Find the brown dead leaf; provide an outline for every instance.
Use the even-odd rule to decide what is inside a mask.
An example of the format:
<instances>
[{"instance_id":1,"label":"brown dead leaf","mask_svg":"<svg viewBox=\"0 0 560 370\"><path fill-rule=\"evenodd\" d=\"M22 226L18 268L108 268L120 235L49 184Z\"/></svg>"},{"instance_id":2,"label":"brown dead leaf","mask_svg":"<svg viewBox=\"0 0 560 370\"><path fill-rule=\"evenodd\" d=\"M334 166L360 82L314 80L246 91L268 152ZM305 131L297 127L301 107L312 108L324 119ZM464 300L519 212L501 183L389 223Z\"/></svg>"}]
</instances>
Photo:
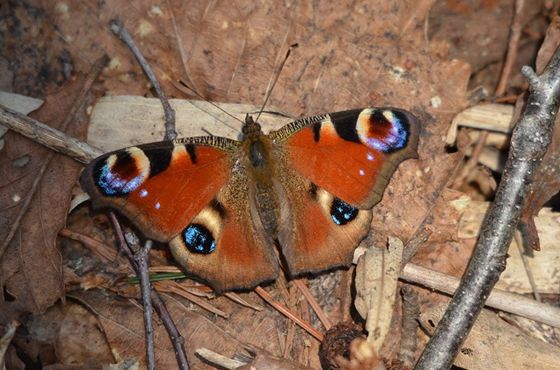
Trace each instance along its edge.
<instances>
[{"instance_id":1,"label":"brown dead leaf","mask_svg":"<svg viewBox=\"0 0 560 370\"><path fill-rule=\"evenodd\" d=\"M42 8L43 4L39 4L33 1L26 2L14 1L2 1L0 5L0 19L2 19L2 27L0 27L0 50L5 58L9 60L9 69L13 74L11 81L5 84L10 88L6 91L12 91L25 95L36 97L42 97L46 88L53 88L62 84L68 78L68 74L64 72L64 64L63 59L65 44L59 41L56 27L46 11ZM3 71L1 79L7 77Z\"/></svg>"},{"instance_id":2,"label":"brown dead leaf","mask_svg":"<svg viewBox=\"0 0 560 370\"><path fill-rule=\"evenodd\" d=\"M59 365L71 366L84 365L88 368L100 368L100 363L110 363L114 362L112 355L106 343L104 335L98 326L96 317L79 303L69 301L64 304L59 303L52 306L43 314L30 316L25 323L25 328L19 331L16 340L19 355L29 363L41 363L44 368L48 366Z\"/></svg>"},{"instance_id":3,"label":"brown dead leaf","mask_svg":"<svg viewBox=\"0 0 560 370\"><path fill-rule=\"evenodd\" d=\"M437 1L430 14L429 20L429 39L436 43L443 42L448 46L442 53L448 59L461 59L471 64L473 71L470 82L470 88L483 87L485 91L482 95L482 99L493 93L497 86L508 44L508 39L510 35L514 6L519 1L509 0L474 0L470 1L462 0ZM517 53L507 85L509 94L518 94L526 88L526 81L520 72L521 66L533 63L539 44L536 40L542 37L546 29L548 22L546 18L546 2L536 1L525 2L521 13L520 24L523 31L516 49Z\"/></svg>"},{"instance_id":4,"label":"brown dead leaf","mask_svg":"<svg viewBox=\"0 0 560 370\"><path fill-rule=\"evenodd\" d=\"M29 208L25 211L22 206L49 150L13 132L8 132L5 137L6 144L0 165L0 230L0 240L5 241L19 212L26 212L2 260L2 281L7 293L13 298L13 302L3 304L18 305L24 312L42 312L65 294L62 277L62 260L56 245L57 232L64 226L72 189L81 166L69 158L57 154L45 172ZM36 112L33 117L56 128L61 124L83 84L83 79L77 79L46 98L43 107ZM86 119L83 109L70 126L67 133L79 138L84 136Z\"/></svg>"}]
</instances>

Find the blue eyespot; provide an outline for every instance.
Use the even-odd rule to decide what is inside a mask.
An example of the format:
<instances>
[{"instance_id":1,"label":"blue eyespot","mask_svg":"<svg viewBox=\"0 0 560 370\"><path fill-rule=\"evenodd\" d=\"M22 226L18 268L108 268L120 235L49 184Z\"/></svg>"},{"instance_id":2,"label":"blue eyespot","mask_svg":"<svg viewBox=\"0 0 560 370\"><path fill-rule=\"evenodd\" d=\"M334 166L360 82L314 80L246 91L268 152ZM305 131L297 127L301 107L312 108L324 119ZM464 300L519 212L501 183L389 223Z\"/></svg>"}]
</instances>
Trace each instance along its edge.
<instances>
[{"instance_id":1,"label":"blue eyespot","mask_svg":"<svg viewBox=\"0 0 560 370\"><path fill-rule=\"evenodd\" d=\"M408 130L401 119L397 115L397 113L392 113L390 118L374 112L374 124L385 124L390 126L383 138L379 139L374 137L370 137L366 139L366 144L370 147L385 153L401 149L406 146L408 138Z\"/></svg>"},{"instance_id":2,"label":"blue eyespot","mask_svg":"<svg viewBox=\"0 0 560 370\"><path fill-rule=\"evenodd\" d=\"M341 200L335 197L332 203L330 212L333 222L341 226L346 224L350 222L355 219L359 211L357 208L355 208Z\"/></svg>"},{"instance_id":3,"label":"blue eyespot","mask_svg":"<svg viewBox=\"0 0 560 370\"><path fill-rule=\"evenodd\" d=\"M185 228L182 234L184 243L189 251L193 253L200 254L209 254L215 251L215 240L211 233L204 225L198 224L191 224L186 228Z\"/></svg>"},{"instance_id":4,"label":"blue eyespot","mask_svg":"<svg viewBox=\"0 0 560 370\"><path fill-rule=\"evenodd\" d=\"M141 173L135 177L131 179L124 179L120 177L112 171L106 163L101 169L97 182L102 191L106 195L116 195L127 194L139 187L144 181L144 177Z\"/></svg>"}]
</instances>

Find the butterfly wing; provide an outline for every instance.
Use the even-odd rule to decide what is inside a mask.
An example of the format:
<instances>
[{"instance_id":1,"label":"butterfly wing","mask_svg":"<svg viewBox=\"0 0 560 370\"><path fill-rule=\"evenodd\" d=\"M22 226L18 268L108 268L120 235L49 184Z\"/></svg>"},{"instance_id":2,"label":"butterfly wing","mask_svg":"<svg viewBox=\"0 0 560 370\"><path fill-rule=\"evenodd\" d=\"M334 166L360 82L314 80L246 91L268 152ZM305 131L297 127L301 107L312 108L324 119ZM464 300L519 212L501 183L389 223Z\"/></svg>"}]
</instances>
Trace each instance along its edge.
<instances>
[{"instance_id":1,"label":"butterfly wing","mask_svg":"<svg viewBox=\"0 0 560 370\"><path fill-rule=\"evenodd\" d=\"M171 250L177 260L188 272L206 281L217 290L253 287L261 281L274 279L277 274L277 265L272 248L260 233L254 232L247 200L248 196L246 172L239 168L232 170L233 165L240 153L240 142L218 137L197 137L142 145L124 149L103 155L90 163L83 172L80 181L83 188L89 193L94 207L115 209L123 214L149 238L170 243Z\"/></svg>"},{"instance_id":2,"label":"butterfly wing","mask_svg":"<svg viewBox=\"0 0 560 370\"><path fill-rule=\"evenodd\" d=\"M369 108L361 110L353 110L306 118L291 123L281 129L270 134L271 138L279 147L280 163L288 163L290 167L282 168L282 172L290 172L289 176L280 176L290 180L282 182L288 202L292 205L290 222L286 222L278 237L291 273L298 274L351 263L353 249L367 234L371 217L370 208L380 200L391 176L402 161L416 156L419 132L419 123L413 115L404 110L389 108Z\"/></svg>"}]
</instances>

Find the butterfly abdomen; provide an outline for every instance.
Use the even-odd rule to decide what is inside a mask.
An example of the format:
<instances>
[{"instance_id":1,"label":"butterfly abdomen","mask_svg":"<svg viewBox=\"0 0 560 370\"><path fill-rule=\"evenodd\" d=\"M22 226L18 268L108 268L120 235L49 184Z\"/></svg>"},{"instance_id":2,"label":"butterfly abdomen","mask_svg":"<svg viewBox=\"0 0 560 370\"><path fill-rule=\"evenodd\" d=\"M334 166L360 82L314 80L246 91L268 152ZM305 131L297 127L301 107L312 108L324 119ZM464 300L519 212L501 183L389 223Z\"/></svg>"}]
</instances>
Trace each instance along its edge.
<instances>
[{"instance_id":1,"label":"butterfly abdomen","mask_svg":"<svg viewBox=\"0 0 560 370\"><path fill-rule=\"evenodd\" d=\"M280 218L279 211L279 200L274 187L273 182L274 175L276 171L272 154L272 142L258 130L247 135L243 141L244 157L246 162L246 166L250 180L251 191L250 192L253 204L253 213L252 217L259 219L253 220L257 225L261 225L265 233L273 239L277 238L278 223Z\"/></svg>"}]
</instances>

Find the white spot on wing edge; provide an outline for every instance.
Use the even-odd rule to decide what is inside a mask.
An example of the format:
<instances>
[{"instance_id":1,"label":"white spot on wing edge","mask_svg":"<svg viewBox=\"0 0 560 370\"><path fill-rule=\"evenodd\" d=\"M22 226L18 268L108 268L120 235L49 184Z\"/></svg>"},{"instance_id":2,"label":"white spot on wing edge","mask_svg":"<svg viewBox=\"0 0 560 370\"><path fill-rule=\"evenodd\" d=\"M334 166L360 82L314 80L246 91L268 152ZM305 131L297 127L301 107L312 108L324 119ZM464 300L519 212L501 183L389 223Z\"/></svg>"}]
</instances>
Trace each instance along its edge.
<instances>
[{"instance_id":1,"label":"white spot on wing edge","mask_svg":"<svg viewBox=\"0 0 560 370\"><path fill-rule=\"evenodd\" d=\"M173 162L181 159L187 155L186 147L183 145L175 145L172 152L172 157L171 161Z\"/></svg>"}]
</instances>

